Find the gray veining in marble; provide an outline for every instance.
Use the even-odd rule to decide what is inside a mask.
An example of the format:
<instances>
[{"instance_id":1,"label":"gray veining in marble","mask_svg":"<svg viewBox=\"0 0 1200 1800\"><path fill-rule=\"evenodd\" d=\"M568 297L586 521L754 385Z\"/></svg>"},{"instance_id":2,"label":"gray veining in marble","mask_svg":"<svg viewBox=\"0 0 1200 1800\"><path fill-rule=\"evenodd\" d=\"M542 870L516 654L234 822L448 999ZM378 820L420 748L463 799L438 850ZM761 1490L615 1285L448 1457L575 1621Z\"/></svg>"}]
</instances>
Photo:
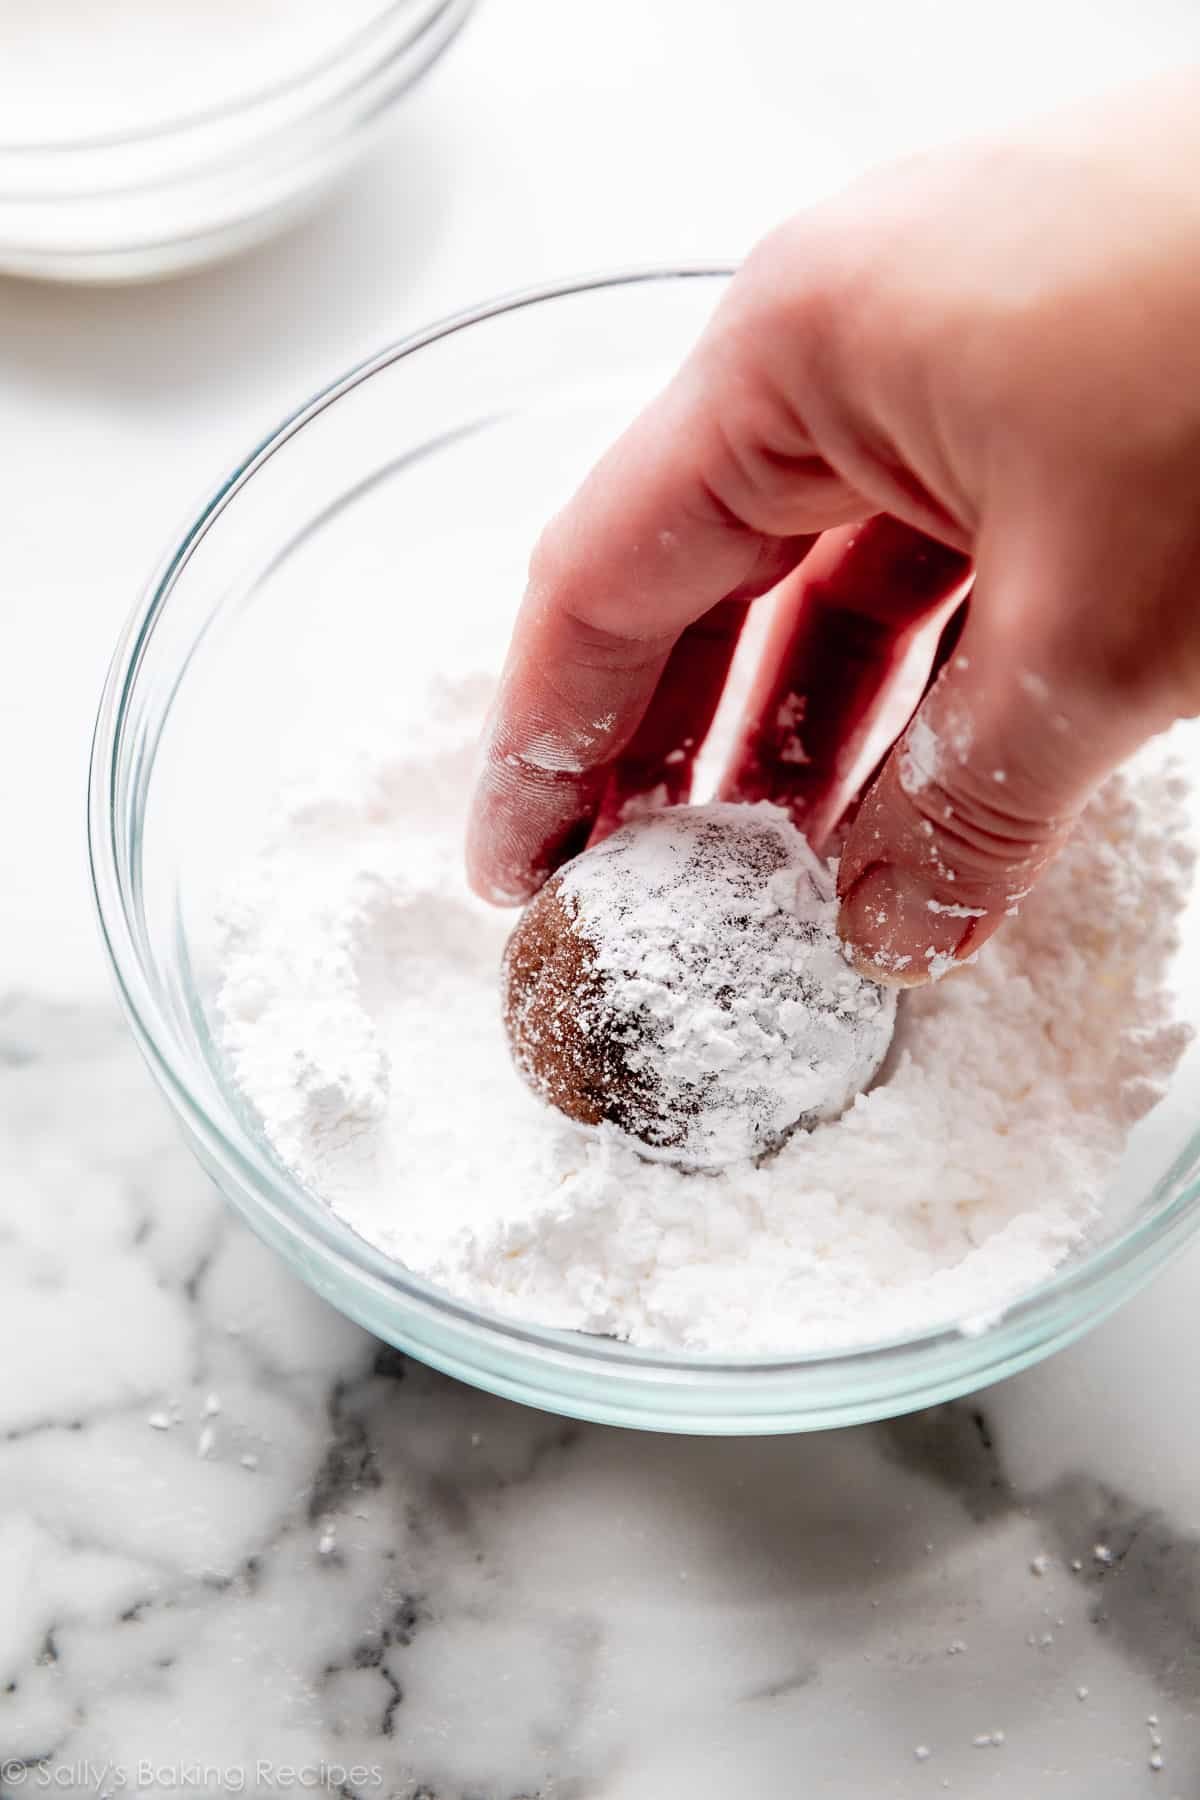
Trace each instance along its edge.
<instances>
[{"instance_id":1,"label":"gray veining in marble","mask_svg":"<svg viewBox=\"0 0 1200 1800\"><path fill-rule=\"evenodd\" d=\"M112 1012L9 1002L0 1022L0 1793L283 1792L299 1787L419 1800L725 1800L731 1795L907 1800L944 1793L1010 1800L1192 1800L1200 1790L1200 1484L1193 1254L1088 1344L976 1400L849 1433L738 1443L659 1438L572 1424L461 1388L367 1338L303 1289L230 1215L191 1162Z\"/></svg>"}]
</instances>

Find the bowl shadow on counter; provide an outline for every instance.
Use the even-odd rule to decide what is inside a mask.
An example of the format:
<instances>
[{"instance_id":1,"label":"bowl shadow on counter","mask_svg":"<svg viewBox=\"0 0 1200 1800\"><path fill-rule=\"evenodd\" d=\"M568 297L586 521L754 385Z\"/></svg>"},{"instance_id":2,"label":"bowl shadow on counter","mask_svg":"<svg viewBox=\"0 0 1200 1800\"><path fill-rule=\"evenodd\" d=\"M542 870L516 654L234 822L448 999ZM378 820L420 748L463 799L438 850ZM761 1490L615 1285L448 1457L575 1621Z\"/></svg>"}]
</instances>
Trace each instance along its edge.
<instances>
[{"instance_id":1,"label":"bowl shadow on counter","mask_svg":"<svg viewBox=\"0 0 1200 1800\"><path fill-rule=\"evenodd\" d=\"M369 155L340 177L277 236L210 266L140 283L85 285L0 276L0 375L72 398L131 404L172 420L197 397L211 405L211 389L236 391L248 378L269 400L264 426L284 411L298 384L324 379L402 328L407 292L441 237L450 198L449 158L439 119L401 114L387 124ZM380 293L396 307L380 321ZM315 345L321 361L305 375ZM270 411L269 395L276 384L279 398Z\"/></svg>"}]
</instances>

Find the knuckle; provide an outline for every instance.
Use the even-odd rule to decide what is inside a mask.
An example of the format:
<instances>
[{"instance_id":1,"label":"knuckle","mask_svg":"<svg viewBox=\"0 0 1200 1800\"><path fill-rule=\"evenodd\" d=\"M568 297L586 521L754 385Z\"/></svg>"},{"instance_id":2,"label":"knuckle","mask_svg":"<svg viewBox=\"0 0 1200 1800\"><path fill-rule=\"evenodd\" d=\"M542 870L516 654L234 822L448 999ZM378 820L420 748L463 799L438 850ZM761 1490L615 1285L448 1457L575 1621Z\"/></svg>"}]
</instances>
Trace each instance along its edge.
<instances>
[{"instance_id":1,"label":"knuckle","mask_svg":"<svg viewBox=\"0 0 1200 1800\"><path fill-rule=\"evenodd\" d=\"M843 484L818 445L813 416L829 409L817 396L829 383L837 332L844 327L847 253L842 234L815 215L806 213L777 228L751 251L699 355L702 378L714 400L710 420L713 450L709 488L714 510L729 524L774 539L812 530L815 484L820 484L819 510L826 516Z\"/></svg>"},{"instance_id":2,"label":"knuckle","mask_svg":"<svg viewBox=\"0 0 1200 1800\"><path fill-rule=\"evenodd\" d=\"M528 591L543 604L553 603L554 599L568 588L570 580L570 561L566 546L566 534L562 514L558 514L543 527L530 554L527 573Z\"/></svg>"},{"instance_id":3,"label":"knuckle","mask_svg":"<svg viewBox=\"0 0 1200 1800\"><path fill-rule=\"evenodd\" d=\"M766 353L766 363L778 387L792 392L796 383L803 385L830 358L835 341L847 330L876 276L865 234L847 207L828 205L797 215L770 233L752 251L739 278L745 282L741 320L747 335Z\"/></svg>"},{"instance_id":4,"label":"knuckle","mask_svg":"<svg viewBox=\"0 0 1200 1800\"><path fill-rule=\"evenodd\" d=\"M946 883L964 903L994 899L998 889L1012 902L1021 897L1060 845L1072 822L1036 806L1023 806L1007 797L1006 785L967 764L935 776L921 775L916 780L902 750L896 776L907 803L910 822L908 849L915 862L940 884Z\"/></svg>"},{"instance_id":5,"label":"knuckle","mask_svg":"<svg viewBox=\"0 0 1200 1800\"><path fill-rule=\"evenodd\" d=\"M544 530L531 555L528 573L528 596L539 612L555 621L561 652L574 668L632 674L660 658L675 635L657 623L652 606L631 607L627 594L598 589L570 549L570 535L556 519ZM544 667L540 679L548 682L553 672Z\"/></svg>"},{"instance_id":6,"label":"knuckle","mask_svg":"<svg viewBox=\"0 0 1200 1800\"><path fill-rule=\"evenodd\" d=\"M801 490L807 478L829 476L820 456L802 448L785 451L773 446L787 436L798 446L805 442L804 428L789 398L773 394L762 384L755 400L747 403L759 417L733 419L715 416L712 427L719 452L713 475L703 484L703 501L711 517L731 530L768 540L797 535L806 521L805 496Z\"/></svg>"}]
</instances>

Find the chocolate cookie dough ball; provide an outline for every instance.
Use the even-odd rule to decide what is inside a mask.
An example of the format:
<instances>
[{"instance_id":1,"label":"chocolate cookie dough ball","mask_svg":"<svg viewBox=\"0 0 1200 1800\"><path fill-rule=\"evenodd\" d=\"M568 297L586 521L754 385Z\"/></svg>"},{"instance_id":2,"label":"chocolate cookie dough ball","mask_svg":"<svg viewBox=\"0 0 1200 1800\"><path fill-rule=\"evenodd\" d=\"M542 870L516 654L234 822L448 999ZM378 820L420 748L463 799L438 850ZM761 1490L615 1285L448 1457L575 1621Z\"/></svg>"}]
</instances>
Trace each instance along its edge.
<instances>
[{"instance_id":1,"label":"chocolate cookie dough ball","mask_svg":"<svg viewBox=\"0 0 1200 1800\"><path fill-rule=\"evenodd\" d=\"M530 904L508 943L503 964L503 1013L516 1064L530 1085L558 1110L584 1126L612 1126L641 1152L692 1167L715 1167L775 1149L794 1128L837 1117L874 1076L886 1055L895 1020L895 995L859 975L847 962L835 930L837 907L829 874L782 811L772 806L716 804L668 809L627 825L562 869Z\"/></svg>"}]
</instances>

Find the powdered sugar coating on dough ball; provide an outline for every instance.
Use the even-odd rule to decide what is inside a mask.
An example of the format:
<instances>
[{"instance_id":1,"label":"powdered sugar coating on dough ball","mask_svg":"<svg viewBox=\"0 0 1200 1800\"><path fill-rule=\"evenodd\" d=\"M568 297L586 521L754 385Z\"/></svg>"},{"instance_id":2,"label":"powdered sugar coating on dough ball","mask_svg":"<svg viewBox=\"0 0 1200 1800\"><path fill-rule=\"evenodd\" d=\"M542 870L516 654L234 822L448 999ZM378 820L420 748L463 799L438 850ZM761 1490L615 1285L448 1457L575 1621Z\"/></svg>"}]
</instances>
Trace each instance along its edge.
<instances>
[{"instance_id":1,"label":"powdered sugar coating on dough ball","mask_svg":"<svg viewBox=\"0 0 1200 1800\"><path fill-rule=\"evenodd\" d=\"M875 1076L887 1052L894 1027L896 996L854 971L836 934L837 903L829 871L778 807L714 804L666 809L628 824L568 864L531 903L509 942L504 961L504 1016L517 1066L536 1091L578 1123L617 1130L643 1153L699 1168L713 1168L773 1151L795 1129L838 1117Z\"/></svg>"}]
</instances>

